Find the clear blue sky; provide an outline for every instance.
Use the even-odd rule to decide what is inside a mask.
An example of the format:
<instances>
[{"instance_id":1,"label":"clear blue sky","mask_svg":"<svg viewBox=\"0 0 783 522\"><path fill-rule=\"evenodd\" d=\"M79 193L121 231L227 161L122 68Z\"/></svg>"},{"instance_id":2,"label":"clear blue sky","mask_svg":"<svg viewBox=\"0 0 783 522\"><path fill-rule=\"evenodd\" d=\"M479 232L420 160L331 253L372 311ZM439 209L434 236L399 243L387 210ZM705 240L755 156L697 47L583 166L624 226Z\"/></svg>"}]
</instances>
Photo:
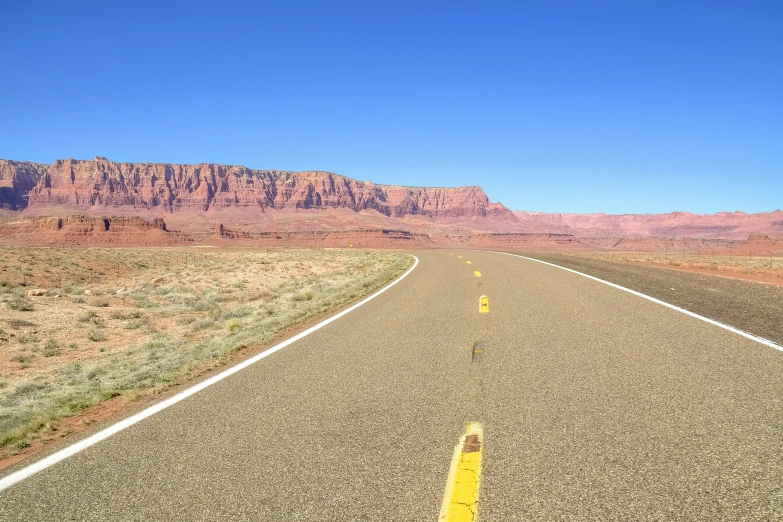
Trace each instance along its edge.
<instances>
[{"instance_id":1,"label":"clear blue sky","mask_svg":"<svg viewBox=\"0 0 783 522\"><path fill-rule=\"evenodd\" d=\"M0 158L48 162L58 158L104 156L116 161L211 162L290 170L326 170L377 183L435 186L481 185L492 199L515 209L561 212L771 211L783 205L783 1L516 2L502 3L467 2L256 2L50 2L4 0L0 6L0 65Z\"/></svg>"}]
</instances>

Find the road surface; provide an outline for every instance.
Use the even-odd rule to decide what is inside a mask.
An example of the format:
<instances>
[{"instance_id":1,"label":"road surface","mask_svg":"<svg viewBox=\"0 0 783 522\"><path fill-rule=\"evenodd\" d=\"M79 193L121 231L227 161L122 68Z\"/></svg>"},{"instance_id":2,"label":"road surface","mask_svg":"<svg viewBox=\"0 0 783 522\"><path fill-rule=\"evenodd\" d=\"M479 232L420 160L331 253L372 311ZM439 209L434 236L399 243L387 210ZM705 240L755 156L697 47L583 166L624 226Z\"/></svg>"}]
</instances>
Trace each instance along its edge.
<instances>
[{"instance_id":1,"label":"road surface","mask_svg":"<svg viewBox=\"0 0 783 522\"><path fill-rule=\"evenodd\" d=\"M496 253L465 251L416 252L421 263L403 280L373 300L288 347L0 493L0 520L437 520L455 444L471 421L483 426L483 455L479 502L479 520L624 519L770 520L783 517L783 353L738 335L612 287L539 263ZM480 296L488 297L488 313L480 313Z\"/></svg>"}]
</instances>

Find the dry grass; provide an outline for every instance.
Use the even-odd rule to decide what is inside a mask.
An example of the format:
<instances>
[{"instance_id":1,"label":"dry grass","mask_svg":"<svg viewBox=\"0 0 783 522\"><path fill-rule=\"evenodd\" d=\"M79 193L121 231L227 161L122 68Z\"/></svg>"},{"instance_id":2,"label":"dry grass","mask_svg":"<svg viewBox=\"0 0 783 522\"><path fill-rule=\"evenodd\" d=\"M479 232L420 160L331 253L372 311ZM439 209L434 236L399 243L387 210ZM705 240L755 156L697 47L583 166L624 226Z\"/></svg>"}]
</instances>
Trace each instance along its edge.
<instances>
[{"instance_id":1,"label":"dry grass","mask_svg":"<svg viewBox=\"0 0 783 522\"><path fill-rule=\"evenodd\" d=\"M131 399L169 387L224 363L229 357L248 346L267 343L286 328L339 307L374 290L406 270L411 258L393 253L329 250L291 250L101 249L20 248L0 247L0 299L3 318L0 322L0 445L6 453L21 450L42 434L55 428L58 419L118 395ZM45 290L41 296L27 296L31 288Z\"/></svg>"}]
</instances>

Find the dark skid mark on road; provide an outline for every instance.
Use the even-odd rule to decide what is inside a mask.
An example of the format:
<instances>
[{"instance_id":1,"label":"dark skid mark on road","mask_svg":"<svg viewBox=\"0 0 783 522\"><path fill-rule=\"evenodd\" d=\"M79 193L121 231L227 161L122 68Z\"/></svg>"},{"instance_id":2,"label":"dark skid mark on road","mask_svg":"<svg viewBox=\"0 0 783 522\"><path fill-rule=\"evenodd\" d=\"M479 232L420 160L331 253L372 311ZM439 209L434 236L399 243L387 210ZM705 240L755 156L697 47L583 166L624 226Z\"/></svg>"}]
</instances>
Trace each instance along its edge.
<instances>
[{"instance_id":1,"label":"dark skid mark on road","mask_svg":"<svg viewBox=\"0 0 783 522\"><path fill-rule=\"evenodd\" d=\"M484 345L483 341L476 340L473 345L471 353L471 362L472 364L480 362L482 360L484 353Z\"/></svg>"},{"instance_id":2,"label":"dark skid mark on road","mask_svg":"<svg viewBox=\"0 0 783 522\"><path fill-rule=\"evenodd\" d=\"M468 378L466 384L466 396L471 398L466 404L469 419L475 420L479 420L483 419L484 406L485 400L485 391L484 376L485 370L483 366L482 361L486 353L486 348L483 340L475 340L471 349L471 359L467 369L468 371Z\"/></svg>"}]
</instances>

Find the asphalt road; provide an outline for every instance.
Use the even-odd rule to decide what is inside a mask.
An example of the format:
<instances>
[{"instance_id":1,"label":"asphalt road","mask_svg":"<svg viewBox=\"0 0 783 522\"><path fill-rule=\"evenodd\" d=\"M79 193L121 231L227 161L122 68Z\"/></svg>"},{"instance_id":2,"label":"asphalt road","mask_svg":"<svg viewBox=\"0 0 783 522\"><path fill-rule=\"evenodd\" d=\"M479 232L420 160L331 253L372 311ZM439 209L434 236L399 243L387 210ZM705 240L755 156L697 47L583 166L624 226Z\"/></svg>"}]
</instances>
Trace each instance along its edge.
<instances>
[{"instance_id":1,"label":"asphalt road","mask_svg":"<svg viewBox=\"0 0 783 522\"><path fill-rule=\"evenodd\" d=\"M481 422L485 432L479 520L672 520L769 520L783 518L783 353L659 305L568 272L531 261L493 253L432 251L419 253L420 265L405 279L374 300L290 346L175 405L0 493L0 520L437 520L454 445L470 421ZM479 296L489 297L489 313L479 314Z\"/></svg>"},{"instance_id":2,"label":"asphalt road","mask_svg":"<svg viewBox=\"0 0 783 522\"><path fill-rule=\"evenodd\" d=\"M637 263L614 262L577 255L566 255L549 252L522 252L523 255L575 270L632 289L769 340L783 346L783 287L711 275L684 272L656 266L647 266Z\"/></svg>"}]
</instances>

